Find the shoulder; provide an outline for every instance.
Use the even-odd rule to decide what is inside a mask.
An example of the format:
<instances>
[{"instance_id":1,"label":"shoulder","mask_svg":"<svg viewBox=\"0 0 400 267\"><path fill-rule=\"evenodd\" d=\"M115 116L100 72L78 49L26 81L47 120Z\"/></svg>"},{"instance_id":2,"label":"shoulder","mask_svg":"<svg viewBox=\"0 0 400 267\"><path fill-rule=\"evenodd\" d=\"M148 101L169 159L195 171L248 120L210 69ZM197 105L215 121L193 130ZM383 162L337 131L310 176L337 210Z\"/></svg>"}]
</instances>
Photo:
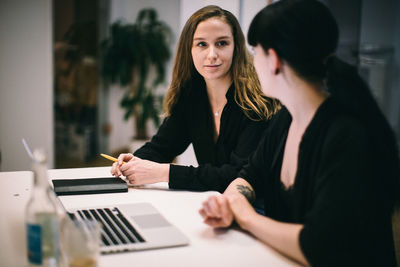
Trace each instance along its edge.
<instances>
[{"instance_id":1,"label":"shoulder","mask_svg":"<svg viewBox=\"0 0 400 267\"><path fill-rule=\"evenodd\" d=\"M196 103L197 103L202 100L201 95L201 93L205 90L200 90L201 85L190 84L183 87L182 88L178 96L177 97L176 103L171 113L174 114L178 112L182 112L186 110L186 111Z\"/></svg>"},{"instance_id":2,"label":"shoulder","mask_svg":"<svg viewBox=\"0 0 400 267\"><path fill-rule=\"evenodd\" d=\"M269 121L270 126L268 127L272 130L270 131L276 131L280 132L288 128L292 120L292 118L288 110L284 106L274 115L273 115Z\"/></svg>"},{"instance_id":3,"label":"shoulder","mask_svg":"<svg viewBox=\"0 0 400 267\"><path fill-rule=\"evenodd\" d=\"M281 143L282 139L286 137L290 124L292 119L290 114L286 108L282 107L273 117L266 122L266 125L260 145L264 147L264 149L272 150Z\"/></svg>"},{"instance_id":4,"label":"shoulder","mask_svg":"<svg viewBox=\"0 0 400 267\"><path fill-rule=\"evenodd\" d=\"M355 149L363 151L367 149L369 141L369 135L366 127L362 121L334 101L331 101L325 108L318 120L321 128L321 133L325 135L324 147L328 146L333 149Z\"/></svg>"}]
</instances>

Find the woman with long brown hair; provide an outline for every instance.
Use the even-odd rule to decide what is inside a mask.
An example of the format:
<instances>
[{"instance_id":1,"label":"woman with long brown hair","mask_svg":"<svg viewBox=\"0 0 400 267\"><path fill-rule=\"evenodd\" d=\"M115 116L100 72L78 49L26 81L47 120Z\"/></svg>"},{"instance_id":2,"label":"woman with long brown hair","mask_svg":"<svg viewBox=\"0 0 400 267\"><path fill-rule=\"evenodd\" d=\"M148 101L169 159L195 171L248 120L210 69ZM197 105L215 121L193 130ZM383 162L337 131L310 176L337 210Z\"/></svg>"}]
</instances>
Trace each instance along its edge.
<instances>
[{"instance_id":1,"label":"woman with long brown hair","mask_svg":"<svg viewBox=\"0 0 400 267\"><path fill-rule=\"evenodd\" d=\"M206 6L193 14L185 24L180 37L173 69L172 81L164 102L165 118L156 135L133 154L121 154L113 165L111 173L116 176L124 175L130 183L138 185L164 181L169 183L170 188L196 190L216 190L222 192L231 181L236 177L238 172L246 162L249 155L256 147L269 119L278 110L279 104L263 96L252 62L252 59L245 45L245 39L237 20L231 13L216 6ZM184 152L192 142L199 167L170 164L176 156Z\"/></svg>"}]
</instances>

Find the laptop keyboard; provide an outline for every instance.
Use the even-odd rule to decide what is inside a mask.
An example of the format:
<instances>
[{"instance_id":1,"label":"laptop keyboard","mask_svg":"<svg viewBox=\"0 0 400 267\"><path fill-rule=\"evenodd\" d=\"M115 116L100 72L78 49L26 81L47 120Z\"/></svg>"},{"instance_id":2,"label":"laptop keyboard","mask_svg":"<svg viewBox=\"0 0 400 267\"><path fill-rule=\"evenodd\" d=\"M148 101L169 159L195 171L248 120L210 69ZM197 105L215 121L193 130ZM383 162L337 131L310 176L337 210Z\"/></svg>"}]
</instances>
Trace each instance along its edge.
<instances>
[{"instance_id":1,"label":"laptop keyboard","mask_svg":"<svg viewBox=\"0 0 400 267\"><path fill-rule=\"evenodd\" d=\"M69 213L70 218L73 220L95 220L99 222L102 226L101 233L101 246L127 245L126 244L142 243L146 241L143 238L137 231L133 226L123 215L118 208L96 208L98 209L78 210L74 213Z\"/></svg>"}]
</instances>

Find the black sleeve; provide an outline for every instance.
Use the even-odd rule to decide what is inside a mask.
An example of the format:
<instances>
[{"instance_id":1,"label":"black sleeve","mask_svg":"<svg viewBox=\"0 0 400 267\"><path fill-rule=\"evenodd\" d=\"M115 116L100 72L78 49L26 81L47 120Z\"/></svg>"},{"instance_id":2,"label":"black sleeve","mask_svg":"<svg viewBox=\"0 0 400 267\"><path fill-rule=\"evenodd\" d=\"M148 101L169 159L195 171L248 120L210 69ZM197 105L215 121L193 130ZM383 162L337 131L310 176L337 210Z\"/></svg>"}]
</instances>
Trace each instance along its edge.
<instances>
[{"instance_id":1,"label":"black sleeve","mask_svg":"<svg viewBox=\"0 0 400 267\"><path fill-rule=\"evenodd\" d=\"M169 184L170 188L179 189L195 190L198 191L213 190L223 192L226 188L234 179L238 177L238 173L242 167L244 165L248 162L248 158L254 151L257 147L264 132L268 124L267 122L251 122L244 128L239 137L236 145L230 156L229 163L217 167L210 164L203 164L198 167L173 165L170 166L170 179Z\"/></svg>"},{"instance_id":2,"label":"black sleeve","mask_svg":"<svg viewBox=\"0 0 400 267\"><path fill-rule=\"evenodd\" d=\"M373 197L371 185L372 178L370 166L370 153L368 145L368 138L365 130L357 121L349 122L332 125L322 147L320 166L318 168L313 195L313 205L310 211L305 215L304 227L300 234L300 245L303 252L312 266L356 266L366 266L360 265L360 251L368 254L368 250L362 248L363 244L367 244L372 241L368 239L368 232L365 227L368 223L369 217L373 215L371 203Z\"/></svg>"},{"instance_id":3,"label":"black sleeve","mask_svg":"<svg viewBox=\"0 0 400 267\"><path fill-rule=\"evenodd\" d=\"M165 118L162 124L159 128L157 132L152 138L150 142L148 142L140 148L134 152L134 155L140 158L153 161L160 163L170 163L175 157L184 152L189 145L191 141L188 133L184 116L185 113L182 101L178 103L169 117Z\"/></svg>"},{"instance_id":4,"label":"black sleeve","mask_svg":"<svg viewBox=\"0 0 400 267\"><path fill-rule=\"evenodd\" d=\"M268 148L268 144L270 133L270 129L265 132L260 143L255 152L251 155L247 164L243 166L243 167L238 174L238 177L245 179L253 188L257 196L262 195L263 191L263 183L264 178L267 174L268 170L271 169L267 165L271 162L268 156L272 154L267 152Z\"/></svg>"},{"instance_id":5,"label":"black sleeve","mask_svg":"<svg viewBox=\"0 0 400 267\"><path fill-rule=\"evenodd\" d=\"M264 133L260 143L255 152L251 156L248 162L241 170L237 176L246 180L253 188L257 196L261 197L264 193L265 186L267 183L266 179L270 177L272 165L279 155L277 149L285 139L284 135L290 124L291 120L288 112L284 107L270 120L270 125Z\"/></svg>"}]
</instances>

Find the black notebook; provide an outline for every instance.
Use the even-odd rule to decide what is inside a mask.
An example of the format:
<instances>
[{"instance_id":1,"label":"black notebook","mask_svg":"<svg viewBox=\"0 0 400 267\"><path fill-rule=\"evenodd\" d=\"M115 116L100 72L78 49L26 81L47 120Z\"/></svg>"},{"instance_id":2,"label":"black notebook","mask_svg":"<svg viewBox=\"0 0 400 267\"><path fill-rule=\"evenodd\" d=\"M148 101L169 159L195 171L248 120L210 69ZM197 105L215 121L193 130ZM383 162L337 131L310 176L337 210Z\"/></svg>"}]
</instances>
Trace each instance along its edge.
<instances>
[{"instance_id":1,"label":"black notebook","mask_svg":"<svg viewBox=\"0 0 400 267\"><path fill-rule=\"evenodd\" d=\"M54 190L57 195L67 195L88 194L111 193L127 192L128 188L127 183L123 180L119 178L111 177L113 178L96 178L64 179L53 179Z\"/></svg>"}]
</instances>

